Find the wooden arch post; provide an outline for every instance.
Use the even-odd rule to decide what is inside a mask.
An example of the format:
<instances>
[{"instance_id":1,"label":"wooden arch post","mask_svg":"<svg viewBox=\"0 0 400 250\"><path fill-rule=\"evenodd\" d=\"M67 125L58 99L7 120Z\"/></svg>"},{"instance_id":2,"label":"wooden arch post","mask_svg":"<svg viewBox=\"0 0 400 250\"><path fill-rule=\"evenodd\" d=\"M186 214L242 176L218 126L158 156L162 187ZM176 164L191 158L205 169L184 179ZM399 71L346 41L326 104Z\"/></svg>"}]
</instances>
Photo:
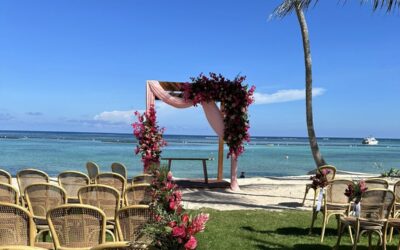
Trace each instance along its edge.
<instances>
[{"instance_id":1,"label":"wooden arch post","mask_svg":"<svg viewBox=\"0 0 400 250\"><path fill-rule=\"evenodd\" d=\"M218 157L218 166L217 181L222 181L223 179L223 168L224 150L224 141L223 137L219 137ZM222 115L224 115L223 106L223 102L220 103L220 108Z\"/></svg>"}]
</instances>

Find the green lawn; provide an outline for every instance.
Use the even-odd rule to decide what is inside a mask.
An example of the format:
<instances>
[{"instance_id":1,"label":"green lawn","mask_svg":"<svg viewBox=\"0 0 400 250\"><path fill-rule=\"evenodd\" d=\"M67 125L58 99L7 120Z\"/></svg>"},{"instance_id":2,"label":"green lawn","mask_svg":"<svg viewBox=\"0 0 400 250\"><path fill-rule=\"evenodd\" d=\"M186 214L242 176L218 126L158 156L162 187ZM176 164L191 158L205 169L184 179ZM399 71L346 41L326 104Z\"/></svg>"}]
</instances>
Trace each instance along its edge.
<instances>
[{"instance_id":1,"label":"green lawn","mask_svg":"<svg viewBox=\"0 0 400 250\"><path fill-rule=\"evenodd\" d=\"M209 249L217 250L222 249L243 249L247 250L254 249L260 250L271 249L331 249L335 246L337 238L336 221L333 216L327 228L324 243L320 244L321 221L322 216L319 213L314 234L309 235L309 228L311 220L311 212L295 211L290 211L276 212L261 210L231 211L219 211L207 209L201 210L210 214L210 219L207 225L205 232L197 234L198 242L198 250ZM340 249L351 249L351 242L346 230L345 236L342 240ZM399 236L395 234L393 242L388 244L388 249L396 249ZM365 236L359 244L358 249L362 250L367 249L367 242Z\"/></svg>"}]
</instances>

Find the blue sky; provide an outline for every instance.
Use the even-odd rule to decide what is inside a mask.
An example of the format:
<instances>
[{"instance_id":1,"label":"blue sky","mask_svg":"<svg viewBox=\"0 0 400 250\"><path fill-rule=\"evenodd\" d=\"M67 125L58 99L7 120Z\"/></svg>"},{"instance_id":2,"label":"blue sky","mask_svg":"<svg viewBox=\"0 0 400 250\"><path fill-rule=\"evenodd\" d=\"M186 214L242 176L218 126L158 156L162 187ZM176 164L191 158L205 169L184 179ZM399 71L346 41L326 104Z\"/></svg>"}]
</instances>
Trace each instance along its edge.
<instances>
[{"instance_id":1,"label":"blue sky","mask_svg":"<svg viewBox=\"0 0 400 250\"><path fill-rule=\"evenodd\" d=\"M268 20L268 16L280 2L271 0L169 1L135 0L31 1L5 0L0 3L0 130L88 131L93 132L131 132L134 110L143 110L145 103L145 82L150 79L176 81L186 81L202 72L216 72L231 77L241 74L247 76L247 83L257 86L256 104L250 108L251 134L270 136L306 136L303 53L299 28L295 14L281 20ZM399 13L387 14L383 11L372 12L370 5L360 6L358 1L350 1L345 5L332 1L319 1L319 5L306 12L310 33L315 90L314 107L315 128L318 136L361 137L372 134L378 137L400 137L400 50ZM166 127L169 134L212 134L201 109L176 110L160 104L158 108L160 124Z\"/></svg>"}]
</instances>

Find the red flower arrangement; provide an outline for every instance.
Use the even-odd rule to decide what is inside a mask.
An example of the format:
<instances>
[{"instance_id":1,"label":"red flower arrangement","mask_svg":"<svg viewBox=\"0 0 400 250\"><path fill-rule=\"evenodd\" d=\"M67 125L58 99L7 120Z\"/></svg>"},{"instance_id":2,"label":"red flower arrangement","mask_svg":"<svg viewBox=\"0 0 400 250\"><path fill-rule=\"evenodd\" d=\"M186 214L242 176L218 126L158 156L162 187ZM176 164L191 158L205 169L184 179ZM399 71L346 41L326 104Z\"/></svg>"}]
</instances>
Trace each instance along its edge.
<instances>
[{"instance_id":1,"label":"red flower arrangement","mask_svg":"<svg viewBox=\"0 0 400 250\"><path fill-rule=\"evenodd\" d=\"M200 102L220 101L224 112L224 139L229 147L228 159L232 155L237 157L244 152L244 141L249 141L250 139L249 131L248 106L254 102L253 95L256 86L252 86L249 90L247 85L241 85L245 78L244 76L238 76L233 80L227 79L220 74L210 73L208 77L202 74L195 78L191 78L192 84L186 83L183 87L184 96L185 100L192 100L195 107Z\"/></svg>"},{"instance_id":2,"label":"red flower arrangement","mask_svg":"<svg viewBox=\"0 0 400 250\"><path fill-rule=\"evenodd\" d=\"M155 177L152 184L153 192L153 202L152 209L155 223L148 225L146 229L148 234L154 239L153 245L159 249L178 249L192 250L197 248L197 239L195 238L195 234L204 231L205 225L209 218L209 215L201 213L196 215L191 215L183 210L181 200L182 202L182 195L177 185L173 183L172 174L165 166L160 168L156 165L153 165L150 169L151 172Z\"/></svg>"},{"instance_id":3,"label":"red flower arrangement","mask_svg":"<svg viewBox=\"0 0 400 250\"><path fill-rule=\"evenodd\" d=\"M310 177L310 181L311 179L312 181L311 187L315 190L319 188L323 188L327 186L328 184L328 182L327 175L331 173L331 170L327 169L324 169L320 170L318 169L315 175Z\"/></svg>"},{"instance_id":4,"label":"red flower arrangement","mask_svg":"<svg viewBox=\"0 0 400 250\"><path fill-rule=\"evenodd\" d=\"M139 120L132 124L134 130L134 134L137 140L138 140L138 144L135 150L135 154L141 154L142 160L144 164L144 172L148 172L148 168L153 164L159 164L160 162L161 148L166 145L166 143L163 138L164 128L160 128L157 124L156 117L156 112L153 105L151 106L148 111L143 114L139 114L136 110L135 114Z\"/></svg>"},{"instance_id":5,"label":"red flower arrangement","mask_svg":"<svg viewBox=\"0 0 400 250\"><path fill-rule=\"evenodd\" d=\"M367 188L364 180L360 180L359 182L356 182L352 184L349 184L347 189L346 189L344 194L351 200L353 200L356 202L354 203L359 203L361 201L361 197L364 192L367 191L368 188Z\"/></svg>"}]
</instances>

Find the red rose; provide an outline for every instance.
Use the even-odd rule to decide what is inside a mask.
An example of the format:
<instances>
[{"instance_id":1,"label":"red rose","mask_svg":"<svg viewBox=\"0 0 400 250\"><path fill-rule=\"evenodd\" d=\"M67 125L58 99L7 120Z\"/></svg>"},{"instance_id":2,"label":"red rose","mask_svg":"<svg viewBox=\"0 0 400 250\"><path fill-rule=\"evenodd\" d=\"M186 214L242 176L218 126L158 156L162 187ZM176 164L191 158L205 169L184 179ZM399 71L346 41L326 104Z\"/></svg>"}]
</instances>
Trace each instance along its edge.
<instances>
[{"instance_id":1,"label":"red rose","mask_svg":"<svg viewBox=\"0 0 400 250\"><path fill-rule=\"evenodd\" d=\"M170 221L168 224L169 227L174 228L175 227L177 223L174 221Z\"/></svg>"},{"instance_id":2,"label":"red rose","mask_svg":"<svg viewBox=\"0 0 400 250\"><path fill-rule=\"evenodd\" d=\"M173 200L169 202L169 208L172 210L176 209L175 208L175 200L174 202Z\"/></svg>"},{"instance_id":3,"label":"red rose","mask_svg":"<svg viewBox=\"0 0 400 250\"><path fill-rule=\"evenodd\" d=\"M185 238L186 236L185 228L182 224L182 226L177 227L179 226L177 226L173 228L172 233L173 237L181 238Z\"/></svg>"},{"instance_id":4,"label":"red rose","mask_svg":"<svg viewBox=\"0 0 400 250\"><path fill-rule=\"evenodd\" d=\"M188 240L184 246L186 250L192 250L196 249L197 245L197 241L195 237L194 236L190 236L189 240Z\"/></svg>"}]
</instances>

